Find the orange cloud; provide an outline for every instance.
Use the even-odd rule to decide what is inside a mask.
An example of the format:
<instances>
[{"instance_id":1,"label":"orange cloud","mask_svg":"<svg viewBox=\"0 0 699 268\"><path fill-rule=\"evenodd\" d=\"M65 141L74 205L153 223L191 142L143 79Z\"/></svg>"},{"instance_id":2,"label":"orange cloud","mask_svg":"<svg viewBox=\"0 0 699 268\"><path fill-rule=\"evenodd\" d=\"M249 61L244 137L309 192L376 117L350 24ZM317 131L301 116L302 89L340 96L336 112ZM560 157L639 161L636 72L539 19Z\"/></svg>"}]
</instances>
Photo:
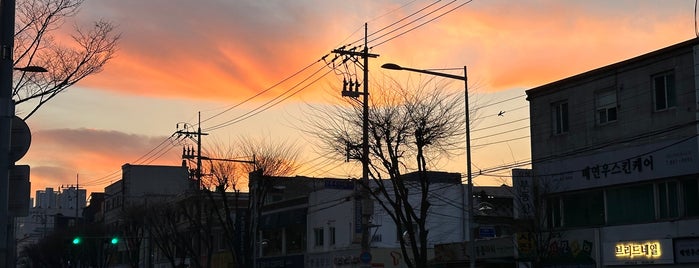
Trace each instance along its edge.
<instances>
[{"instance_id":1,"label":"orange cloud","mask_svg":"<svg viewBox=\"0 0 699 268\"><path fill-rule=\"evenodd\" d=\"M417 1L404 8L393 1L363 1L348 5L346 1L243 1L124 0L120 1L87 1L79 16L84 23L96 16L115 21L122 33L119 51L103 72L82 82L81 86L96 90L114 91L125 95L192 100L212 100L237 103L285 79L338 46L361 39L363 35L362 23L368 21L370 34L428 4ZM484 91L502 91L507 89L532 87L632 57L694 37L690 8L682 3L663 3L662 7L653 2L597 1L475 1L423 26L385 43L392 34L370 43L373 52L381 55L370 63L371 79L380 79L380 64L390 62L418 68L469 66L470 83L479 83ZM81 129L56 129L36 132L28 158L32 159L32 179L35 186L71 184L78 173L94 185L108 183L110 178L103 179L104 170L119 171L124 163L116 159L137 159L165 139L112 131ZM330 99L328 87L340 87L337 74L331 73L328 79L314 85L297 98L310 98L314 101ZM258 104L272 99L322 67L317 65L258 99ZM163 164L179 163L176 151L173 156L163 156ZM414 24L396 33L418 26ZM390 77L400 75L391 71Z\"/></svg>"},{"instance_id":2,"label":"orange cloud","mask_svg":"<svg viewBox=\"0 0 699 268\"><path fill-rule=\"evenodd\" d=\"M180 98L239 101L264 90L318 59L345 40L355 41L362 34L347 35L359 25L354 17L336 15L341 9L334 2L306 4L248 2L195 4L183 1L168 5L163 12L151 13L162 5L129 1L132 5L112 3L102 8L110 10L113 16L126 18L119 26L124 33L119 53L101 74L90 78L83 85L131 94ZM437 20L375 48L371 51L383 55L374 62L403 61L427 67L470 65L473 75L486 83L488 90L502 90L514 87L531 87L631 57L690 38L691 28L687 18L676 14L685 10L657 11L656 6L624 7L611 7L616 13L590 5L542 1L517 2L496 1L485 3L473 2ZM395 10L386 16L370 22L370 34L426 5L415 4L403 10L388 1L357 6L357 10ZM268 99L292 87L293 81L273 89ZM378 44L390 38L392 34L372 42ZM411 29L416 23L395 33Z\"/></svg>"}]
</instances>

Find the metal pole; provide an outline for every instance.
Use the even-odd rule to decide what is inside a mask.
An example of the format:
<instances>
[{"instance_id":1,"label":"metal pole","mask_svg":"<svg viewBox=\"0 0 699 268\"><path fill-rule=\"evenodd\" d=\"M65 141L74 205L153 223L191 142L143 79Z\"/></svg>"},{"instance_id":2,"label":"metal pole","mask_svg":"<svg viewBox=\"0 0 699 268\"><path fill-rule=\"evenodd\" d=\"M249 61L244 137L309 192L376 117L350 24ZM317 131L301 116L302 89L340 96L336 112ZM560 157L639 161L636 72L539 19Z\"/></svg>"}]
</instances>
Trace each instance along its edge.
<instances>
[{"instance_id":1,"label":"metal pole","mask_svg":"<svg viewBox=\"0 0 699 268\"><path fill-rule=\"evenodd\" d=\"M14 103L12 99L12 78L13 64L14 30L15 0L0 0L0 99L0 265L7 267L15 267L15 263L11 263L12 249L10 242L12 231L9 214L9 170L12 164L10 160L10 140L12 121L14 114Z\"/></svg>"},{"instance_id":2,"label":"metal pole","mask_svg":"<svg viewBox=\"0 0 699 268\"><path fill-rule=\"evenodd\" d=\"M473 203L473 183L472 179L471 156L470 133L470 120L469 107L468 88L467 67L464 65L464 75L463 79L464 83L465 107L466 141L466 151L467 177L468 189L467 193L468 197L469 215L468 229L469 233L469 252L470 268L475 268L476 261L475 254L475 232L473 226L474 222Z\"/></svg>"},{"instance_id":3,"label":"metal pole","mask_svg":"<svg viewBox=\"0 0 699 268\"><path fill-rule=\"evenodd\" d=\"M463 66L464 73L463 77L456 75L426 70L404 67L391 63L382 64L382 68L393 70L404 70L427 74L450 78L464 81L465 112L466 144L467 185L468 205L468 224L466 230L469 240L468 249L470 268L475 268L476 261L475 256L475 238L474 225L473 200L473 187L471 161L470 130L470 119L469 108L468 89L467 66Z\"/></svg>"}]
</instances>

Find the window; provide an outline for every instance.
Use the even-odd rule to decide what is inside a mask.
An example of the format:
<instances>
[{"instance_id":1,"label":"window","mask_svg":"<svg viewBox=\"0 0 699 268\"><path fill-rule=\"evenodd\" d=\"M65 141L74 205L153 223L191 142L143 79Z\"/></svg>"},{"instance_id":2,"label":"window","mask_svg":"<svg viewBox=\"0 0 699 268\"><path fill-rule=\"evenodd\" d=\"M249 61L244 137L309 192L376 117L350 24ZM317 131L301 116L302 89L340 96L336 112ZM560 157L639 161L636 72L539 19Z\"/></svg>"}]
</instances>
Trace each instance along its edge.
<instances>
[{"instance_id":1,"label":"window","mask_svg":"<svg viewBox=\"0 0 699 268\"><path fill-rule=\"evenodd\" d=\"M600 92L595 95L595 99L596 119L597 123L601 125L616 121L617 119L617 98L615 90L608 90L606 91Z\"/></svg>"},{"instance_id":2,"label":"window","mask_svg":"<svg viewBox=\"0 0 699 268\"><path fill-rule=\"evenodd\" d=\"M553 130L554 134L561 134L565 133L569 131L568 104L567 102L561 102L553 105L552 110Z\"/></svg>"},{"instance_id":3,"label":"window","mask_svg":"<svg viewBox=\"0 0 699 268\"><path fill-rule=\"evenodd\" d=\"M304 251L306 246L306 225L293 225L287 226L285 234L286 234L286 253L289 254L300 253Z\"/></svg>"},{"instance_id":4,"label":"window","mask_svg":"<svg viewBox=\"0 0 699 268\"><path fill-rule=\"evenodd\" d=\"M563 226L570 227L577 227L601 225L604 224L604 200L602 191L596 191L590 192L569 195L562 197L562 206Z\"/></svg>"},{"instance_id":5,"label":"window","mask_svg":"<svg viewBox=\"0 0 699 268\"><path fill-rule=\"evenodd\" d=\"M282 241L283 229L273 229L262 232L262 241L268 242L262 247L263 251L262 256L274 256L282 254Z\"/></svg>"},{"instance_id":6,"label":"window","mask_svg":"<svg viewBox=\"0 0 699 268\"><path fill-rule=\"evenodd\" d=\"M672 107L676 106L676 94L674 73L669 72L663 74L657 75L653 77L653 87L655 110L658 111L665 110Z\"/></svg>"},{"instance_id":7,"label":"window","mask_svg":"<svg viewBox=\"0 0 699 268\"><path fill-rule=\"evenodd\" d=\"M314 228L314 239L315 243L313 244L317 247L320 247L324 245L324 232L323 228Z\"/></svg>"},{"instance_id":8,"label":"window","mask_svg":"<svg viewBox=\"0 0 699 268\"><path fill-rule=\"evenodd\" d=\"M336 241L336 228L334 227L329 227L329 245L335 245Z\"/></svg>"},{"instance_id":9,"label":"window","mask_svg":"<svg viewBox=\"0 0 699 268\"><path fill-rule=\"evenodd\" d=\"M657 184L658 208L658 218L660 219L675 218L679 216L678 189L678 183L674 181L664 182Z\"/></svg>"},{"instance_id":10,"label":"window","mask_svg":"<svg viewBox=\"0 0 699 268\"><path fill-rule=\"evenodd\" d=\"M643 185L616 189L611 189L606 191L607 206L607 220L608 224L625 224L650 222L655 219L655 212L653 188L652 184Z\"/></svg>"},{"instance_id":11,"label":"window","mask_svg":"<svg viewBox=\"0 0 699 268\"><path fill-rule=\"evenodd\" d=\"M684 199L683 201L685 213L686 216L692 217L699 216L699 179L690 179L682 182L683 195Z\"/></svg>"},{"instance_id":12,"label":"window","mask_svg":"<svg viewBox=\"0 0 699 268\"><path fill-rule=\"evenodd\" d=\"M552 197L547 199L546 203L547 215L547 223L549 228L554 228L561 227L561 197Z\"/></svg>"}]
</instances>

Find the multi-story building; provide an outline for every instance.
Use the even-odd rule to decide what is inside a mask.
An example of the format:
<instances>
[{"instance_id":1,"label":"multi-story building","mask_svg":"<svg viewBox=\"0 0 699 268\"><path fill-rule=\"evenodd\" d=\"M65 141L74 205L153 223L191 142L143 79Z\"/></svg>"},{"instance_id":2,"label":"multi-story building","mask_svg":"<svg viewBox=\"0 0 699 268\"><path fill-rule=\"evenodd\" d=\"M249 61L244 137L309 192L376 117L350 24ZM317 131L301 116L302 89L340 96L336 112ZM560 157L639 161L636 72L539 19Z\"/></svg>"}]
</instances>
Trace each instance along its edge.
<instances>
[{"instance_id":1,"label":"multi-story building","mask_svg":"<svg viewBox=\"0 0 699 268\"><path fill-rule=\"evenodd\" d=\"M48 187L43 190L36 190L35 203L33 207L29 208L29 215L25 217L19 217L15 219L15 238L17 242L17 250L21 251L24 246L37 243L43 238L52 233L57 225L56 224L57 217L66 219L70 225L74 225L77 219L81 218L82 210L86 205L85 190L81 189L77 191L75 186L69 187L60 187L60 191L56 191L52 188Z\"/></svg>"},{"instance_id":2,"label":"multi-story building","mask_svg":"<svg viewBox=\"0 0 699 268\"><path fill-rule=\"evenodd\" d=\"M49 187L48 187L44 190L37 190L35 196L35 202L34 207L45 208L52 208L56 207L57 192L55 192L53 188Z\"/></svg>"},{"instance_id":3,"label":"multi-story building","mask_svg":"<svg viewBox=\"0 0 699 268\"><path fill-rule=\"evenodd\" d=\"M515 202L513 188L506 185L499 186L475 186L473 190L474 218L473 240L463 240L456 242L435 244L435 259L436 267L468 267L471 261L470 246L474 246L476 268L487 268L513 267L515 263L516 248L513 242L514 232L518 227L513 217Z\"/></svg>"},{"instance_id":4,"label":"multi-story building","mask_svg":"<svg viewBox=\"0 0 699 268\"><path fill-rule=\"evenodd\" d=\"M115 182L105 187L105 224L111 224L116 223L119 217L119 213L127 207L142 205L149 198L157 199L161 196L169 197L184 193L191 189L192 184L189 178L189 172L187 166L168 166L136 165L126 164L122 166L122 179Z\"/></svg>"},{"instance_id":5,"label":"multi-story building","mask_svg":"<svg viewBox=\"0 0 699 268\"><path fill-rule=\"evenodd\" d=\"M360 267L362 250L360 244L362 233L361 218L363 205L359 198L359 186L356 180L325 178L291 177L266 177L252 173L250 181L253 233L256 234L253 243L255 250L255 267ZM428 176L431 190L428 200L431 204L426 225L429 230L427 243L429 260L434 258L434 245L441 243L460 242L468 239L465 227L467 220L464 202L466 190L458 173L429 172ZM405 257L400 247L399 236L404 236L388 214L375 200L370 224L371 264L383 267L406 267ZM405 183L417 182L418 176L414 173L404 175ZM419 194L410 195L410 202L419 206Z\"/></svg>"},{"instance_id":6,"label":"multi-story building","mask_svg":"<svg viewBox=\"0 0 699 268\"><path fill-rule=\"evenodd\" d=\"M80 218L82 214L82 209L86 208L87 202L87 193L85 189L79 189L78 187L70 185L72 186L61 187L61 192L57 196L56 202L58 207L64 216L70 216L76 218Z\"/></svg>"},{"instance_id":7,"label":"multi-story building","mask_svg":"<svg viewBox=\"0 0 699 268\"><path fill-rule=\"evenodd\" d=\"M632 267L697 267L699 260L699 39L693 39L681 43L528 90L527 95L530 103L532 169L532 181L545 199L540 204L528 203L543 212L542 224L546 229L549 239L539 241L533 262L540 259L545 266L577 265L583 267L627 266Z\"/></svg>"},{"instance_id":8,"label":"multi-story building","mask_svg":"<svg viewBox=\"0 0 699 268\"><path fill-rule=\"evenodd\" d=\"M141 225L143 215L139 216L134 212L143 211L150 205L166 201L184 193L193 191L188 168L184 166L161 166L124 164L122 168L122 179L105 187L103 212L104 218L104 224L114 232L118 232L124 239L120 241L113 258L109 259L112 267L135 265L134 260L138 260L139 267L152 267L150 253L154 246L148 242L152 240L145 238L147 234Z\"/></svg>"}]
</instances>

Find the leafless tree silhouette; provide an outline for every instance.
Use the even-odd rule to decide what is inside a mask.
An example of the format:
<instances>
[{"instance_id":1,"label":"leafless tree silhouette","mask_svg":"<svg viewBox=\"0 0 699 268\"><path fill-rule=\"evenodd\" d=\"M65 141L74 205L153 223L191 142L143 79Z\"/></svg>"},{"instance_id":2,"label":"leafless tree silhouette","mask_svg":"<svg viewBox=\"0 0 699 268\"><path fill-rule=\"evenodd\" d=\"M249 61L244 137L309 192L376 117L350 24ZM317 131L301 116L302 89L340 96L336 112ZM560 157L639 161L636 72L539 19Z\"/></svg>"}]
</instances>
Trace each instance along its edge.
<instances>
[{"instance_id":1,"label":"leafless tree silhouette","mask_svg":"<svg viewBox=\"0 0 699 268\"><path fill-rule=\"evenodd\" d=\"M103 20L99 20L89 27L74 26L74 32L68 39L60 36L62 26L77 14L84 0L17 0L16 5L16 14L14 50L14 66L20 67L31 66L41 66L49 71L45 73L15 72L13 80L13 97L22 115L25 120L37 112L41 107L59 94L86 77L100 72L108 61L114 56L120 36L115 30L115 26L110 22Z\"/></svg>"},{"instance_id":2,"label":"leafless tree silhouette","mask_svg":"<svg viewBox=\"0 0 699 268\"><path fill-rule=\"evenodd\" d=\"M373 183L363 187L371 187L371 196L385 210L395 223L400 233L405 233L399 239L404 256L412 256L405 261L409 267L427 267L427 243L428 233L426 222L430 205L428 198L430 191L430 182L426 175L431 163L442 157L452 156L458 150L463 150L464 124L464 106L463 91L456 93L448 93L440 79L419 80L408 87L395 80L386 78L372 88L370 103L368 129L370 179ZM315 135L321 142L320 146L327 154L348 159L361 159L362 129L362 105L354 99L348 99L346 106L322 107L314 111L309 116L312 127L309 133ZM411 182L401 179L402 175L416 170L420 176L417 182ZM419 196L418 202L409 196Z\"/></svg>"}]
</instances>

